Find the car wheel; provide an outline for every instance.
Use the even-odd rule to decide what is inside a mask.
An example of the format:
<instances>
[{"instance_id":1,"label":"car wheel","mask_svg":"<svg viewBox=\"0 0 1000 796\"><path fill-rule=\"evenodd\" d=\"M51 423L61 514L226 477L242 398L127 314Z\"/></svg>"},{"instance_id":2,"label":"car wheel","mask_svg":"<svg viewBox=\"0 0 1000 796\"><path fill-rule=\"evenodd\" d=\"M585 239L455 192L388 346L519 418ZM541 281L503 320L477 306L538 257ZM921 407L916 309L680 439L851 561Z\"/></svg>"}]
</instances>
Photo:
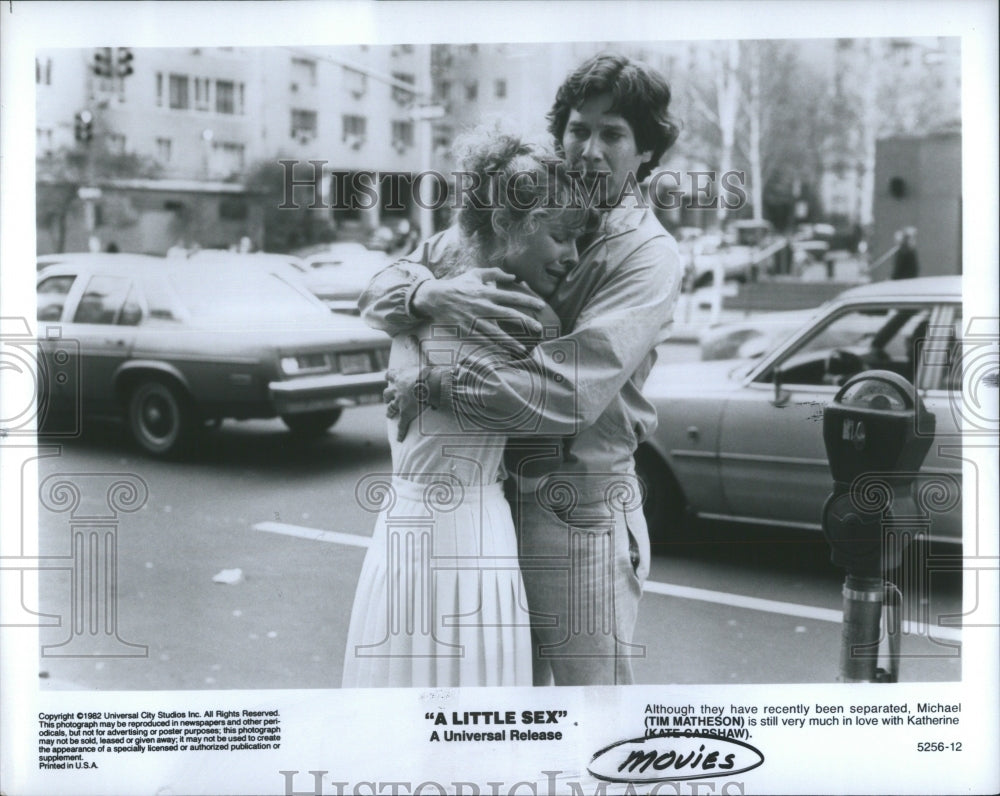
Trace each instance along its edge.
<instances>
[{"instance_id":1,"label":"car wheel","mask_svg":"<svg viewBox=\"0 0 1000 796\"><path fill-rule=\"evenodd\" d=\"M658 454L652 449L646 446L641 446L635 453L636 471L643 490L643 509L652 545L662 545L653 551L668 552L670 548L664 546L688 540L689 530L689 519L686 512L686 503L674 476Z\"/></svg>"},{"instance_id":2,"label":"car wheel","mask_svg":"<svg viewBox=\"0 0 1000 796\"><path fill-rule=\"evenodd\" d=\"M168 457L178 454L185 450L193 432L192 419L193 415L188 398L180 388L160 380L148 380L138 384L131 392L128 405L128 422L133 438L144 451L155 456Z\"/></svg>"},{"instance_id":3,"label":"car wheel","mask_svg":"<svg viewBox=\"0 0 1000 796\"><path fill-rule=\"evenodd\" d=\"M330 410L283 416L282 420L292 433L297 435L310 437L322 435L339 420L342 413L341 409Z\"/></svg>"}]
</instances>

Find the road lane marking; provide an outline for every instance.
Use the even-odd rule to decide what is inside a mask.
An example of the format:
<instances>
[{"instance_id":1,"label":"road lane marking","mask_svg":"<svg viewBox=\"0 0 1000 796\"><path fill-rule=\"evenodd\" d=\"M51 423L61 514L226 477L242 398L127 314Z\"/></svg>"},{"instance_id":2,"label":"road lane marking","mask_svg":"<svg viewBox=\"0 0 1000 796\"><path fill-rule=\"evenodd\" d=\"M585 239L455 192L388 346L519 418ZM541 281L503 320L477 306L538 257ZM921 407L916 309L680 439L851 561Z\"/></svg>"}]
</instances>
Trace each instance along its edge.
<instances>
[{"instance_id":1,"label":"road lane marking","mask_svg":"<svg viewBox=\"0 0 1000 796\"><path fill-rule=\"evenodd\" d=\"M316 541L341 544L364 548L370 547L371 541L370 537L365 537L339 532L327 531L306 527L276 522L259 522L252 527L256 530L263 531Z\"/></svg>"},{"instance_id":2,"label":"road lane marking","mask_svg":"<svg viewBox=\"0 0 1000 796\"><path fill-rule=\"evenodd\" d=\"M844 620L842 611L741 595L653 581L647 581L644 585L644 593L652 593L684 599L707 602L739 608L840 624ZM916 635L927 634L937 640L961 642L961 628L922 625L916 622L904 621L902 625L902 633L906 635Z\"/></svg>"},{"instance_id":3,"label":"road lane marking","mask_svg":"<svg viewBox=\"0 0 1000 796\"><path fill-rule=\"evenodd\" d=\"M644 592L682 599L705 602L750 610L841 624L843 619L842 611L692 587L647 580L644 586ZM371 538L341 532L329 531L283 523L266 521L253 525L255 530L285 535L315 541L347 545L367 549L371 544ZM961 628L930 626L908 621L902 623L902 632L907 635L918 635L927 634L936 640L961 642Z\"/></svg>"}]
</instances>

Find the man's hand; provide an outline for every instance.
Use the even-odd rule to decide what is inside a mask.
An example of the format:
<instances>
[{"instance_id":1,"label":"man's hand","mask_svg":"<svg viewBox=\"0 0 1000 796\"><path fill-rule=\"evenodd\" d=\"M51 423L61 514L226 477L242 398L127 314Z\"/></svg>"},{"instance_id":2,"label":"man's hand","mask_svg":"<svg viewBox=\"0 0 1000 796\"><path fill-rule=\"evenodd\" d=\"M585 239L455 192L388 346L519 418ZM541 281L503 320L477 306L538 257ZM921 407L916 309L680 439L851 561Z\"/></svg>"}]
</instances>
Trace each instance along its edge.
<instances>
[{"instance_id":1,"label":"man's hand","mask_svg":"<svg viewBox=\"0 0 1000 796\"><path fill-rule=\"evenodd\" d=\"M403 441L412 422L420 413L427 404L426 388L420 381L421 370L416 367L387 371L388 386L382 394L387 407L386 413L389 418L398 417L399 421L397 437L397 441Z\"/></svg>"},{"instance_id":2,"label":"man's hand","mask_svg":"<svg viewBox=\"0 0 1000 796\"><path fill-rule=\"evenodd\" d=\"M523 345L515 342L500 324L504 323L509 328L522 328L534 335L541 333L541 325L532 315L544 309L545 303L535 296L504 287L515 283L516 277L499 268L482 268L470 270L452 278L425 281L419 285L412 298L412 308L418 314L436 322L457 323L465 331L475 328L478 333L486 337L511 344L523 350Z\"/></svg>"}]
</instances>

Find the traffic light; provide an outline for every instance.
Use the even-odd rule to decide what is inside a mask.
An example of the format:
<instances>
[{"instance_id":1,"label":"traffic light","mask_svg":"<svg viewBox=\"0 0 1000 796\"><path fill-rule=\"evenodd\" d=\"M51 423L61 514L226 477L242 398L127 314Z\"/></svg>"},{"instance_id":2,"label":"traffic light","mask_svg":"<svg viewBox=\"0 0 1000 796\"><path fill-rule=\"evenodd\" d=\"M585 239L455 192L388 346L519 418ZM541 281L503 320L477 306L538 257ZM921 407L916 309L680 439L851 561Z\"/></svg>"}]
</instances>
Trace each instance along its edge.
<instances>
[{"instance_id":1,"label":"traffic light","mask_svg":"<svg viewBox=\"0 0 1000 796\"><path fill-rule=\"evenodd\" d=\"M75 117L75 140L82 143L88 143L92 140L93 134L93 115L88 109L77 113Z\"/></svg>"},{"instance_id":2,"label":"traffic light","mask_svg":"<svg viewBox=\"0 0 1000 796\"><path fill-rule=\"evenodd\" d=\"M92 70L95 75L99 77L113 77L112 50L109 46L103 48L98 48L95 52L92 66Z\"/></svg>"},{"instance_id":3,"label":"traffic light","mask_svg":"<svg viewBox=\"0 0 1000 796\"><path fill-rule=\"evenodd\" d=\"M120 78L125 78L133 73L132 61L134 57L132 51L128 48L120 48L117 50L116 69L116 76Z\"/></svg>"}]
</instances>

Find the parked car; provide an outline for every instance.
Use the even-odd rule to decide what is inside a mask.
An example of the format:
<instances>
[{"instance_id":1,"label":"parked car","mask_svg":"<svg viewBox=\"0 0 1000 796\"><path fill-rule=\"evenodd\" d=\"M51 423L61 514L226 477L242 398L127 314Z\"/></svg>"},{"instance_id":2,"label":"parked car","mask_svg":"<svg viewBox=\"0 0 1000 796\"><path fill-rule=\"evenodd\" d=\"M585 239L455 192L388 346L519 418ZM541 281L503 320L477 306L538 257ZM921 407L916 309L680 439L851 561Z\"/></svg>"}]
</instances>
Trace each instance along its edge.
<instances>
[{"instance_id":1,"label":"parked car","mask_svg":"<svg viewBox=\"0 0 1000 796\"><path fill-rule=\"evenodd\" d=\"M49 266L62 263L83 264L96 262L120 256L124 257L144 259L158 261L162 258L150 255L132 254L121 254L93 252L63 252L40 255L36 256L36 271L40 271Z\"/></svg>"},{"instance_id":2,"label":"parked car","mask_svg":"<svg viewBox=\"0 0 1000 796\"><path fill-rule=\"evenodd\" d=\"M341 242L332 244L327 248L306 258L304 264L306 273L304 279L306 286L323 301L332 311L356 315L359 313L357 301L373 276L380 270L390 264L391 259L385 252L373 251L356 242Z\"/></svg>"},{"instance_id":3,"label":"parked car","mask_svg":"<svg viewBox=\"0 0 1000 796\"><path fill-rule=\"evenodd\" d=\"M390 338L369 328L358 319L335 315L300 285L268 269L255 269L231 262L154 258L117 254L49 266L37 274L39 343L46 361L69 352L69 361L58 362L61 379L52 379L41 398L52 410L77 413L82 418L109 415L123 418L139 446L154 457L183 452L207 424L227 418L239 419L280 417L292 432L305 435L322 434L337 421L345 407L382 400Z\"/></svg>"},{"instance_id":4,"label":"parked car","mask_svg":"<svg viewBox=\"0 0 1000 796\"><path fill-rule=\"evenodd\" d=\"M822 507L833 486L822 435L822 411L848 377L867 369L895 371L914 384L928 409L936 416L936 439L922 467L922 475L940 477L944 491L937 506L948 511L931 514L930 538L961 541L961 459L942 442L961 443L957 406L961 398L961 359L959 345L962 316L961 278L956 276L882 282L846 290L798 329L757 359L725 360L657 366L650 374L644 393L659 411L658 431L636 451L637 470L646 490L645 510L653 536L663 542L690 529L691 518L718 519L819 532Z\"/></svg>"},{"instance_id":5,"label":"parked car","mask_svg":"<svg viewBox=\"0 0 1000 796\"><path fill-rule=\"evenodd\" d=\"M218 249L198 249L187 254L185 259L202 263L225 263L237 266L252 267L257 267L277 274L288 280L302 282L305 278L307 271L304 261L300 258L289 254L258 252L249 253Z\"/></svg>"}]
</instances>

